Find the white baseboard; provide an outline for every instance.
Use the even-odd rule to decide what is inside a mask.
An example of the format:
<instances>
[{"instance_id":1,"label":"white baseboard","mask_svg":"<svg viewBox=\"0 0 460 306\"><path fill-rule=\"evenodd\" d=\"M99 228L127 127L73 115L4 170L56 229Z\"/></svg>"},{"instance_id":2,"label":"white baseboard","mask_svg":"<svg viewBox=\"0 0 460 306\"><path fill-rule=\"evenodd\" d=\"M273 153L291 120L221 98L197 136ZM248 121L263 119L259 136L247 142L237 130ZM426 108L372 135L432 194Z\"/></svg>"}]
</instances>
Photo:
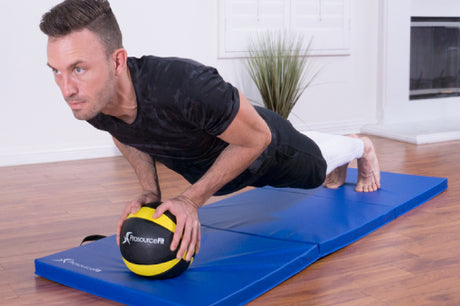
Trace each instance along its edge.
<instances>
[{"instance_id":1,"label":"white baseboard","mask_svg":"<svg viewBox=\"0 0 460 306\"><path fill-rule=\"evenodd\" d=\"M104 145L102 146L81 147L65 148L57 147L43 148L25 148L21 150L17 148L10 152L0 151L0 167L54 162L76 160L117 156L122 155L114 145ZM359 133L362 126L369 123L361 121L337 121L331 122L295 125L295 128L300 131L316 131L341 135Z\"/></svg>"},{"instance_id":2,"label":"white baseboard","mask_svg":"<svg viewBox=\"0 0 460 306\"><path fill-rule=\"evenodd\" d=\"M295 125L296 129L302 132L309 131L314 131L341 135L352 134L360 133L362 127L370 123L366 121L356 120L348 120L346 121L337 121L317 123L307 124L303 124Z\"/></svg>"},{"instance_id":3,"label":"white baseboard","mask_svg":"<svg viewBox=\"0 0 460 306\"><path fill-rule=\"evenodd\" d=\"M416 122L410 122L379 125L370 125L364 126L361 130L362 133L388 138L415 144L421 144L441 142L460 139L460 118L444 118L446 119L439 120Z\"/></svg>"},{"instance_id":4,"label":"white baseboard","mask_svg":"<svg viewBox=\"0 0 460 306\"><path fill-rule=\"evenodd\" d=\"M105 145L103 146L71 148L65 148L33 149L26 152L23 149L23 153L13 152L0 152L0 166L10 166L45 163L64 161L87 159L106 157L118 156L121 154L114 145Z\"/></svg>"}]
</instances>

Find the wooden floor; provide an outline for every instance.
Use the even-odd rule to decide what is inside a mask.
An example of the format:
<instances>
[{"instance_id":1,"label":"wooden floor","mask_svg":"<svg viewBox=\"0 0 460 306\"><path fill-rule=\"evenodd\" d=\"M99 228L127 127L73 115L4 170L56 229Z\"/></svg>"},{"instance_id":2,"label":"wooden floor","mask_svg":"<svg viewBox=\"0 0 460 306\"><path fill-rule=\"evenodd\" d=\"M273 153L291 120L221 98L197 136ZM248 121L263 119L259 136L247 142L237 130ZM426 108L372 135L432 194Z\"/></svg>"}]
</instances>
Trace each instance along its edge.
<instances>
[{"instance_id":1,"label":"wooden floor","mask_svg":"<svg viewBox=\"0 0 460 306\"><path fill-rule=\"evenodd\" d=\"M450 186L447 191L351 245L322 259L254 301L250 305L460 305L460 141L418 146L380 138L372 137L375 142L383 171L420 175L448 177ZM84 236L96 233L110 235L114 233L119 214L126 203L140 191L134 172L122 157L25 166L0 168L0 305L115 305L116 303L70 288L65 287L34 275L34 259L77 246ZM160 179L164 197L176 196L188 184L177 175L160 166Z\"/></svg>"}]
</instances>

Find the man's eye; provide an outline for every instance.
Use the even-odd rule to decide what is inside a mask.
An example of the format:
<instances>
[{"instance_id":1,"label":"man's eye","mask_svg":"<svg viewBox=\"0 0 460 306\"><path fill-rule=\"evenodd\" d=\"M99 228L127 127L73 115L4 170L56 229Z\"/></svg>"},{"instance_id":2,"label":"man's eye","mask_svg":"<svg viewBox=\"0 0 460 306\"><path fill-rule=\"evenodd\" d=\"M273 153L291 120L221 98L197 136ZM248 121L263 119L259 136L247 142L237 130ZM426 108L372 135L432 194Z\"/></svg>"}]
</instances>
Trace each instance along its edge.
<instances>
[{"instance_id":1,"label":"man's eye","mask_svg":"<svg viewBox=\"0 0 460 306\"><path fill-rule=\"evenodd\" d=\"M76 67L75 70L76 73L79 74L83 73L84 71L84 69L80 67Z\"/></svg>"},{"instance_id":2,"label":"man's eye","mask_svg":"<svg viewBox=\"0 0 460 306\"><path fill-rule=\"evenodd\" d=\"M60 74L60 71L56 69L52 69L53 74L58 75Z\"/></svg>"}]
</instances>

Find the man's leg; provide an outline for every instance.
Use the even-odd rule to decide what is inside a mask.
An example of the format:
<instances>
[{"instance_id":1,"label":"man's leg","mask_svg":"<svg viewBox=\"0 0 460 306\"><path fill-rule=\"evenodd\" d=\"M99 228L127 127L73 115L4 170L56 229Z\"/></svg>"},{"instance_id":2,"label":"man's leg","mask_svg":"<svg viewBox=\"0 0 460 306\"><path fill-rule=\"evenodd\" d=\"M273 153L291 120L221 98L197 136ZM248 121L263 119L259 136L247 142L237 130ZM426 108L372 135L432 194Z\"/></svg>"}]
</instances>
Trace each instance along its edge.
<instances>
[{"instance_id":1,"label":"man's leg","mask_svg":"<svg viewBox=\"0 0 460 306\"><path fill-rule=\"evenodd\" d=\"M306 132L305 134L314 141L319 147L327 164L327 176L323 185L333 189L338 188L344 184L347 173L348 163L354 159L358 159L358 177L356 191L361 192L365 192L376 191L380 186L380 171L377 157L372 143L370 139L366 137L359 137L355 135L345 136L326 134L315 132Z\"/></svg>"}]
</instances>

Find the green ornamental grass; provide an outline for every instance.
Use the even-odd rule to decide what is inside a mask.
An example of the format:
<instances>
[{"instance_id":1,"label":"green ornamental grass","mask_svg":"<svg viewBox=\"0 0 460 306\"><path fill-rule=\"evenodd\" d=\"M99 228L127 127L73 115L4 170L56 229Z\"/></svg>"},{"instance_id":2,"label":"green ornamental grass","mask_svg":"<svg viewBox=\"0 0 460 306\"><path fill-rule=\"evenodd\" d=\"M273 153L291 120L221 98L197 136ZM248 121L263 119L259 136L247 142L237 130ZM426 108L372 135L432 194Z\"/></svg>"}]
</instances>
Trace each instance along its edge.
<instances>
[{"instance_id":1,"label":"green ornamental grass","mask_svg":"<svg viewBox=\"0 0 460 306\"><path fill-rule=\"evenodd\" d=\"M276 33L268 32L257 37L257 39L250 42L248 50L249 56L247 60L247 65L249 73L256 85L262 97L265 107L279 114L286 119L302 94L311 83L318 73L313 71L312 63L309 56L311 41L305 48L301 37L290 36L285 33Z\"/></svg>"}]
</instances>

